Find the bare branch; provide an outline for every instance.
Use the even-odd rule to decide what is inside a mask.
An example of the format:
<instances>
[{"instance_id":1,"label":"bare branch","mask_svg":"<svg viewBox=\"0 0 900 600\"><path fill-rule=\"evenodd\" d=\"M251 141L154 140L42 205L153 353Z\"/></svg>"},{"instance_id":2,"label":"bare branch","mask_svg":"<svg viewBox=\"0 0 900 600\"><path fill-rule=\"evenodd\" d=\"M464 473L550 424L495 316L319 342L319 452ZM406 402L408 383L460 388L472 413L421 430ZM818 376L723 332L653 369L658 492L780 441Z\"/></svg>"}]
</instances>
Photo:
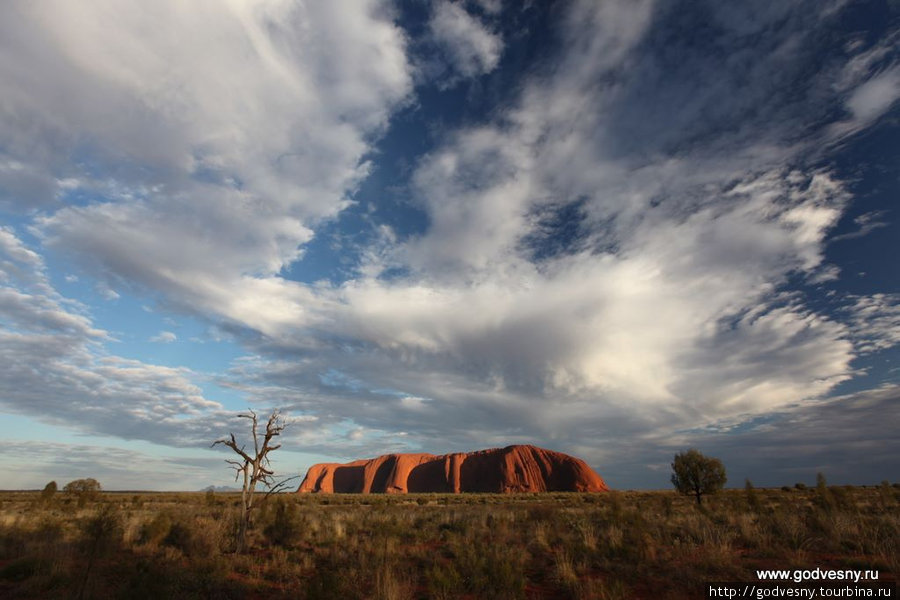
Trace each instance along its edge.
<instances>
[{"instance_id":1,"label":"bare branch","mask_svg":"<svg viewBox=\"0 0 900 600\"><path fill-rule=\"evenodd\" d=\"M214 442L211 447L213 447L218 444L222 444L230 448L235 452L242 456L245 460L253 462L249 455L248 456L244 450L244 446L238 447L237 442L235 438L233 432L230 436L230 439L221 439Z\"/></svg>"},{"instance_id":2,"label":"bare branch","mask_svg":"<svg viewBox=\"0 0 900 600\"><path fill-rule=\"evenodd\" d=\"M270 467L269 453L280 448L282 444L270 445L272 439L280 434L286 426L277 409L273 410L267 419L265 432L260 439L258 414L249 408L247 412L236 415L251 421L251 430L254 452L253 457L245 451L245 446L239 446L233 433L227 438L216 440L211 446L221 444L231 449L244 460L225 460L236 471L235 482L243 473L242 512L241 525L238 536L238 551L242 552L245 544L246 532L251 523L251 512L254 507L253 496L257 483L263 483L269 490L264 498L274 491L280 490L289 479L276 485L274 478L274 472Z\"/></svg>"},{"instance_id":3,"label":"bare branch","mask_svg":"<svg viewBox=\"0 0 900 600\"><path fill-rule=\"evenodd\" d=\"M281 491L287 486L288 482L295 480L300 478L300 474L283 480L272 486L264 495L264 500L274 493L278 493Z\"/></svg>"}]
</instances>

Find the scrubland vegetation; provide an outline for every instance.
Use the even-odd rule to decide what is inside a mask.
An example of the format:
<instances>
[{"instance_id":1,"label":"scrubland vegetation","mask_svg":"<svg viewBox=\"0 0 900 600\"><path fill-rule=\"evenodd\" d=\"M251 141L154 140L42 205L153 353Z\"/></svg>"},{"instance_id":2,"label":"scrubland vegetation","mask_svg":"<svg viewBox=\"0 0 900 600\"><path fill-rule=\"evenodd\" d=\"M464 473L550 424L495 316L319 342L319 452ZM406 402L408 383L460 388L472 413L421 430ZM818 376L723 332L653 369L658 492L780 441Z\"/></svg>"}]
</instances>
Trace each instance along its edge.
<instances>
[{"instance_id":1,"label":"scrubland vegetation","mask_svg":"<svg viewBox=\"0 0 900 600\"><path fill-rule=\"evenodd\" d=\"M704 581L754 580L757 568L878 568L884 581L900 572L900 489L886 484L862 488L826 487L728 490L707 498L700 508L693 498L667 492L614 492L602 494L480 495L277 495L260 507L243 553L234 552L240 517L240 495L203 493L102 493L86 498L60 492L0 492L0 598L379 598L383 599L450 598L698 598Z\"/></svg>"}]
</instances>

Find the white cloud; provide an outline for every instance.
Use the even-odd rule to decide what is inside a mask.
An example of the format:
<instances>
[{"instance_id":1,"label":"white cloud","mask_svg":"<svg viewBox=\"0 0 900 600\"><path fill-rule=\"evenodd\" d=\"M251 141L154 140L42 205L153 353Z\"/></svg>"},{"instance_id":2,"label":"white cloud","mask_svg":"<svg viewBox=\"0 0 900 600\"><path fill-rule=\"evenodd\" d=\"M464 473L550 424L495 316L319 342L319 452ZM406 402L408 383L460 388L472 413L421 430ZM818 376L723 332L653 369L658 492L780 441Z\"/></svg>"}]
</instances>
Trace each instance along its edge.
<instances>
[{"instance_id":1,"label":"white cloud","mask_svg":"<svg viewBox=\"0 0 900 600\"><path fill-rule=\"evenodd\" d=\"M798 295L781 291L793 277L817 284L835 270L824 262L825 240L850 201L846 186L831 172L808 166L804 159L820 149L818 131L802 136L841 93L809 105L773 91L768 73L803 61L803 47L767 42L772 54L741 55L737 72L722 81L721 57L707 57L672 74L662 70L663 53L688 51L671 45L648 57L645 39L654 23L650 3L582 3L574 5L565 26L572 42L552 74L534 78L525 86L519 103L489 122L459 130L420 162L414 177L416 199L429 216L429 230L380 255L382 268L408 267L409 276L377 280L378 261L368 265L367 276L314 292L299 331L329 331L312 354L290 334L260 342L258 350L267 356L234 376L301 411L328 416L334 426L347 419L368 429L413 432L403 443L444 443L452 449L528 439L559 445L590 439L602 448L628 439L657 440L694 426L731 427L756 416L821 398L853 375L859 347L850 342L860 324L817 313ZM336 363L358 383L344 389L309 385ZM764 14L751 24L725 13L748 39L767 28ZM746 95L772 104L764 118L747 116ZM644 93L656 87L685 100L684 106ZM625 130L620 124L643 121L659 128ZM710 118L739 127L710 127ZM404 397L424 399L412 406Z\"/></svg>"},{"instance_id":2,"label":"white cloud","mask_svg":"<svg viewBox=\"0 0 900 600\"><path fill-rule=\"evenodd\" d=\"M148 440L179 446L202 444L220 434L227 416L221 405L205 398L201 389L192 381L197 375L186 369L165 367L109 355L101 344L109 339L108 333L95 327L81 305L60 295L48 282L42 258L25 246L11 229L0 229L0 301L0 359L5 367L0 382L0 402L7 411L74 428L87 433Z\"/></svg>"},{"instance_id":3,"label":"white cloud","mask_svg":"<svg viewBox=\"0 0 900 600\"><path fill-rule=\"evenodd\" d=\"M795 482L814 483L817 472L824 472L830 484L872 485L883 480L896 470L896 457L900 447L896 434L896 419L890 418L900 397L900 387L894 384L884 385L822 400L812 405L792 406L749 423L739 430L713 432L696 430L665 441L669 448L654 450L657 456L670 461L673 454L686 447L700 447L705 452L722 459L728 470L729 480L739 482L747 476L758 486L772 486ZM623 479L633 477L628 471L653 456L654 451L634 446L634 465L614 465L615 476ZM667 483L661 476L660 485Z\"/></svg>"},{"instance_id":4,"label":"white cloud","mask_svg":"<svg viewBox=\"0 0 900 600\"><path fill-rule=\"evenodd\" d=\"M474 0L474 4L478 6L487 13L493 15L499 14L502 10L503 6L503 0Z\"/></svg>"},{"instance_id":5,"label":"white cloud","mask_svg":"<svg viewBox=\"0 0 900 600\"><path fill-rule=\"evenodd\" d=\"M861 83L873 62L811 74L804 40L814 38L817 22L785 20L781 4L756 11L718 5L711 10L728 51L697 56L693 31L658 32L664 21L653 2L573 2L559 27L565 43L556 62L524 82L516 104L449 135L415 166L413 198L428 217L428 230L410 239L384 227L355 278L340 284L303 285L283 277L322 222L339 214L369 169L364 158L411 87L403 35L376 4L243 3L209 9L172 3L75 6L43 3L5 12L4 50L2 102L25 116L0 125L9 164L21 164L58 182L54 198L76 188L103 198L41 213L33 230L46 245L78 258L120 289L147 290L180 308L204 314L254 352L220 381L266 404L286 406L317 421L294 439L312 449L349 455L427 444L433 452L523 441L585 448L597 459L611 447L654 442L693 427L725 427L819 398L851 375L858 354L891 346L892 299L860 298L849 319L826 318L783 289L792 279L819 282L834 270L824 262L824 241L850 201L846 186L832 172L811 166L827 136L821 124L844 100L860 123L887 109L891 86ZM203 397L192 373L105 356L92 347L91 321L49 293L17 285L0 304L8 320L27 332L5 332L0 346L10 358L2 396L13 410L36 410L114 435L186 443L223 428L221 408ZM477 76L497 68L504 42L457 3L436 3L429 29L462 76ZM43 285L40 257L0 229L9 258L4 277ZM73 153L103 168L84 169ZM112 28L101 16L117 15Z\"/></svg>"},{"instance_id":6,"label":"white cloud","mask_svg":"<svg viewBox=\"0 0 900 600\"><path fill-rule=\"evenodd\" d=\"M274 276L299 257L316 224L339 213L370 168L365 158L393 111L404 102L412 87L404 37L378 1L362 3L240 2L221 6L158 2L148 9L142 2L96 3L77 9L65 1L3 7L0 75L3 79L0 128L7 160L44 172L60 183L53 197L64 204L71 195L97 199L42 214L34 231L46 242L105 275L109 284L156 290L193 302L198 311L224 303L240 313L273 306L266 293L285 284ZM259 288L260 298L232 300L234 288ZM294 312L294 302L288 301L275 312Z\"/></svg>"},{"instance_id":7,"label":"white cloud","mask_svg":"<svg viewBox=\"0 0 900 600\"><path fill-rule=\"evenodd\" d=\"M120 299L120 294L114 290L105 283L101 281L96 287L97 293L101 295L105 299L110 301Z\"/></svg>"},{"instance_id":8,"label":"white cloud","mask_svg":"<svg viewBox=\"0 0 900 600\"><path fill-rule=\"evenodd\" d=\"M869 47L864 47L865 42L861 40L846 49L853 54L840 68L833 77L833 89L844 95L842 103L850 118L832 124L827 130L828 138L842 140L870 125L888 111L900 96L900 70L897 66L895 50L900 40L900 31L888 30L882 39L878 40Z\"/></svg>"},{"instance_id":9,"label":"white cloud","mask_svg":"<svg viewBox=\"0 0 900 600\"><path fill-rule=\"evenodd\" d=\"M885 113L900 96L900 69L895 68L877 75L855 89L846 102L847 107L853 115L854 119L862 123L869 123Z\"/></svg>"},{"instance_id":10,"label":"white cloud","mask_svg":"<svg viewBox=\"0 0 900 600\"><path fill-rule=\"evenodd\" d=\"M38 254L28 248L20 241L11 227L0 227L0 250L4 259L2 265L5 270L15 269L18 270L17 263L29 268L29 272L36 271L42 271L44 267L43 261Z\"/></svg>"},{"instance_id":11,"label":"white cloud","mask_svg":"<svg viewBox=\"0 0 900 600\"><path fill-rule=\"evenodd\" d=\"M49 480L56 480L60 488L70 480L89 477L96 478L104 489L147 490L174 490L197 491L210 480L211 474L221 469L221 458L196 458L188 456L162 456L145 452L100 445L70 444L41 440L12 440L0 449L0 453L8 464L5 486L11 489L41 489Z\"/></svg>"},{"instance_id":12,"label":"white cloud","mask_svg":"<svg viewBox=\"0 0 900 600\"><path fill-rule=\"evenodd\" d=\"M170 331L161 331L160 333L150 338L150 342L165 343L171 343L177 340L177 335Z\"/></svg>"},{"instance_id":13,"label":"white cloud","mask_svg":"<svg viewBox=\"0 0 900 600\"><path fill-rule=\"evenodd\" d=\"M491 31L465 10L461 3L441 0L434 4L429 26L430 32L434 41L446 54L449 61L457 72L464 77L475 77L492 71L497 67L503 50L503 41L499 35Z\"/></svg>"},{"instance_id":14,"label":"white cloud","mask_svg":"<svg viewBox=\"0 0 900 600\"><path fill-rule=\"evenodd\" d=\"M855 344L859 353L864 355L894 347L900 344L900 294L887 294L879 293L869 296L860 296L855 298L854 304L847 309L852 324L851 333L851 338Z\"/></svg>"},{"instance_id":15,"label":"white cloud","mask_svg":"<svg viewBox=\"0 0 900 600\"><path fill-rule=\"evenodd\" d=\"M866 236L874 230L888 226L888 222L882 219L887 216L885 211L874 211L860 215L854 219L854 223L860 229L831 237L829 242L858 238Z\"/></svg>"}]
</instances>

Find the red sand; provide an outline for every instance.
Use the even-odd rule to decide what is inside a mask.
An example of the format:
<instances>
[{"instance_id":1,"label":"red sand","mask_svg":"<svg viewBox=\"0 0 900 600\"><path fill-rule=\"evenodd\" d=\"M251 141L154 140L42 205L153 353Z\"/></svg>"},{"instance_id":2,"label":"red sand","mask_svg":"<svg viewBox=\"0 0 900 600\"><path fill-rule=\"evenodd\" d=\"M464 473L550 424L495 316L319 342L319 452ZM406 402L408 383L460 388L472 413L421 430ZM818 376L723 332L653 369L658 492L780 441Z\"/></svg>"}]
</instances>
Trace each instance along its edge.
<instances>
[{"instance_id":1,"label":"red sand","mask_svg":"<svg viewBox=\"0 0 900 600\"><path fill-rule=\"evenodd\" d=\"M366 493L493 492L504 493L562 491L595 492L609 491L606 483L584 461L565 454L528 445L515 445L504 448L436 456L429 454L390 454L367 460L359 460L344 464L326 463L311 466L297 492L338 493Z\"/></svg>"}]
</instances>

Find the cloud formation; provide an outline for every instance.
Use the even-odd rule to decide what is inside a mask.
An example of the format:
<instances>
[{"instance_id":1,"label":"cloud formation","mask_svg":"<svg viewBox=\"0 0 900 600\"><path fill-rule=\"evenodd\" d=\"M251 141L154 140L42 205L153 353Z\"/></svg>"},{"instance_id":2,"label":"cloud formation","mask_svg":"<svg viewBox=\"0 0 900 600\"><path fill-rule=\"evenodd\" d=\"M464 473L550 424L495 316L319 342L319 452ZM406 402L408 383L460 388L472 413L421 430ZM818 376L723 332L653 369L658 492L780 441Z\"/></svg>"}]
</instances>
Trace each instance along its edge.
<instances>
[{"instance_id":1,"label":"cloud formation","mask_svg":"<svg viewBox=\"0 0 900 600\"><path fill-rule=\"evenodd\" d=\"M473 77L488 73L497 68L503 49L502 38L488 28L466 10L461 2L453 2L449 0L440 0L434 4L429 26L430 33L434 43L442 50L454 70L463 77ZM484 9L490 13L494 6L487 2Z\"/></svg>"},{"instance_id":2,"label":"cloud formation","mask_svg":"<svg viewBox=\"0 0 900 600\"><path fill-rule=\"evenodd\" d=\"M38 488L51 480L56 480L60 489L69 481L89 477L96 478L104 489L147 490L172 490L197 491L209 482L219 482L210 478L209 472L220 469L220 459L162 456L144 452L86 444L69 444L54 442L23 440L16 440L0 448L0 456L5 456L9 467L6 472L4 486L8 489ZM19 460L22 455L28 455L29 461ZM59 477L60 472L65 474L65 480Z\"/></svg>"},{"instance_id":3,"label":"cloud formation","mask_svg":"<svg viewBox=\"0 0 900 600\"><path fill-rule=\"evenodd\" d=\"M658 459L639 447L663 448L697 430L718 433L772 414L801 414L859 372L858 359L900 344L895 295L877 294L840 298L841 310L825 311L807 293L841 275L825 258L830 234L853 201L850 182L825 158L889 111L898 95L894 37L823 48L822 42L841 19L841 3L782 3L752 10L731 5L587 0L568 4L555 33L562 42L539 68L524 75L512 103L445 133L411 168L408 193L428 222L423 232L396 230L366 214L378 234L354 276L337 283L300 284L289 275L310 241L343 215L377 159L377 142L398 110L415 100L407 37L382 3L245 2L212 9L169 2L72 7L70 3L10 4L2 9L0 118L0 203L26 214L43 248L83 265L107 289L146 294L225 329L250 352L217 380L258 404L284 406L313 426L289 434L304 449L345 457L422 447L439 452L518 442L537 442L603 462L614 449L631 448L647 465ZM106 333L94 327L85 310L50 287L41 256L3 227L0 310L10 329L0 332L10 370L0 383L7 408L74 422L87 430L178 445L219 434L225 425L223 408L203 396L192 372L125 360L102 351ZM480 77L502 69L503 38L484 23L501 3L487 2L470 14L465 4L442 1L434 5L426 28L459 77ZM834 423L858 397L824 403ZM163 331L152 341L175 342L175 333ZM29 366L38 360L48 365L39 376Z\"/></svg>"},{"instance_id":4,"label":"cloud formation","mask_svg":"<svg viewBox=\"0 0 900 600\"><path fill-rule=\"evenodd\" d=\"M854 90L845 103L856 121L866 124L883 115L900 96L900 69L896 68L876 75Z\"/></svg>"},{"instance_id":5,"label":"cloud formation","mask_svg":"<svg viewBox=\"0 0 900 600\"><path fill-rule=\"evenodd\" d=\"M177 340L177 336L174 332L166 331L161 331L160 333L150 338L150 342L167 343L171 343Z\"/></svg>"},{"instance_id":6,"label":"cloud formation","mask_svg":"<svg viewBox=\"0 0 900 600\"><path fill-rule=\"evenodd\" d=\"M736 63L724 66L718 57L693 57L673 73L664 69L667 53L689 53L687 38L656 46L664 21L649 3L585 3L574 6L565 24L569 44L553 74L534 77L518 104L491 122L459 130L420 162L413 179L416 197L431 220L427 232L397 245L381 265L385 271L402 267L412 274L397 279L360 278L318 293L320 327L336 337L294 363L291 339L280 339L258 350L274 360L255 364L256 375L242 370L241 379L277 384L264 388L302 411L406 435L399 441L414 445L438 439L455 449L486 443L535 439L558 444L593 439L576 445L595 458L632 436L651 444L698 425L724 427L822 397L854 374L853 362L868 347L859 340L867 322L870 336L883 328L854 301L845 320L814 310L789 284L796 278L814 285L835 276L823 259L827 237L851 200L844 182L814 161L823 144L838 140L821 119L878 75L857 73L850 84L845 69L831 66L810 72L806 48L787 41L814 35L828 18L789 12L793 29L778 32L768 26L786 11L745 15L726 7L713 12L722 29L719 39L735 45ZM769 75L783 68L803 75L798 99L781 94L773 98ZM313 377L339 363L349 378L309 388ZM748 112L748 96L770 105L757 118ZM750 54L748 44L763 32L763 52ZM733 69L726 79L707 86L727 68ZM651 89L667 90L665 99L646 92ZM348 446L339 441L331 452L342 453ZM625 132L621 123L642 124ZM846 88L832 86L842 76Z\"/></svg>"},{"instance_id":7,"label":"cloud formation","mask_svg":"<svg viewBox=\"0 0 900 600\"><path fill-rule=\"evenodd\" d=\"M371 142L384 128L392 111L404 101L412 87L402 35L379 3L340 3L248 2L219 7L160 2L148 10L139 2L74 8L68 3L17 4L3 8L3 77L1 135L6 141L0 163L24 166L19 171L39 171L52 190L51 197L17 196L19 208L56 205L36 219L37 231L46 245L82 259L114 289L121 286L182 298L201 311L230 303L237 319L273 308L267 300L270 289L284 287L277 274L300 256L317 223L334 217L350 203L349 195L368 173ZM296 303L288 299L282 310L293 311ZM231 299L234 288L243 289L237 302Z\"/></svg>"},{"instance_id":8,"label":"cloud formation","mask_svg":"<svg viewBox=\"0 0 900 600\"><path fill-rule=\"evenodd\" d=\"M50 283L43 259L29 248L8 228L0 228L0 358L5 366L0 381L0 402L6 411L37 417L47 422L65 425L87 433L146 440L177 446L205 445L226 427L227 414L219 403L207 400L188 369L166 367L123 358L107 353L103 344L111 340L108 333L94 326L84 306L59 294Z\"/></svg>"}]
</instances>

